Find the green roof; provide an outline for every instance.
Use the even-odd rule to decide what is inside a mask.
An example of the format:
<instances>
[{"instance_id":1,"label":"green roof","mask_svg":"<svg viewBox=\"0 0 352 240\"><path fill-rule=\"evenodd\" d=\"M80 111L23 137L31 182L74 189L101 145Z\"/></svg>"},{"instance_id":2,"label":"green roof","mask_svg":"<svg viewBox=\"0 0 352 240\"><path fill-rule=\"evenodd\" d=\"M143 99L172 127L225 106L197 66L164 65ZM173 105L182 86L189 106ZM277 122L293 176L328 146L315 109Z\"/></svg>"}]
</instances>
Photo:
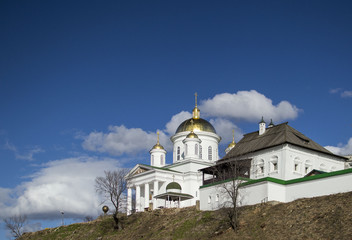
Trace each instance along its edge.
<instances>
[{"instance_id":1,"label":"green roof","mask_svg":"<svg viewBox=\"0 0 352 240\"><path fill-rule=\"evenodd\" d=\"M173 189L177 189L182 190L181 185L176 182L172 182L170 183L166 186L166 190Z\"/></svg>"},{"instance_id":2,"label":"green roof","mask_svg":"<svg viewBox=\"0 0 352 240\"><path fill-rule=\"evenodd\" d=\"M167 199L172 200L176 200L180 199L181 201L186 200L193 198L193 196L189 194L177 193L173 192L170 192L166 193L160 194L156 196L153 197L156 198L162 199L169 200Z\"/></svg>"}]
</instances>

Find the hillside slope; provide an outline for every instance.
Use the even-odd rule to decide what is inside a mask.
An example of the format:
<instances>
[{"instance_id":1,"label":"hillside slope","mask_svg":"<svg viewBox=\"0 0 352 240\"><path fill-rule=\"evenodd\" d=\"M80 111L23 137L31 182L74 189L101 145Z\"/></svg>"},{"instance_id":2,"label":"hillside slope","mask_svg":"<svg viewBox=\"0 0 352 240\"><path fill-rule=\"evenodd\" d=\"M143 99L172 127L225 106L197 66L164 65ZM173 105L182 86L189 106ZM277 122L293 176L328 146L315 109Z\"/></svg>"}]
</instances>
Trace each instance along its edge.
<instances>
[{"instance_id":1,"label":"hillside slope","mask_svg":"<svg viewBox=\"0 0 352 240\"><path fill-rule=\"evenodd\" d=\"M114 240L122 239L126 240L145 239L214 239L352 239L352 213L351 209L352 197L352 192L342 194L306 199L301 199L290 203L286 203L258 205L241 208L240 229L236 232L232 231L226 223L221 211L209 212L198 211L194 208L176 209L167 209L150 212L139 213L123 218L124 229L120 231L113 231L113 221L111 216L101 217L94 221L87 223L80 223L24 234L19 240L31 240L35 239L46 240L58 239L63 240Z\"/></svg>"}]
</instances>

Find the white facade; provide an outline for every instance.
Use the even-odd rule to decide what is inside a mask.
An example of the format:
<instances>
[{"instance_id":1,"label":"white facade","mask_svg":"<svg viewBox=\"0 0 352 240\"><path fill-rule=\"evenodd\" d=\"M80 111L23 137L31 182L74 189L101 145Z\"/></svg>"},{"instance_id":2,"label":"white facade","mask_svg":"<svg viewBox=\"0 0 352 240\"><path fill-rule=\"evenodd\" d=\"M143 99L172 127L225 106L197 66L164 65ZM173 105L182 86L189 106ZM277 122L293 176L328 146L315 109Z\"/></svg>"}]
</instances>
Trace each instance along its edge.
<instances>
[{"instance_id":1,"label":"white facade","mask_svg":"<svg viewBox=\"0 0 352 240\"><path fill-rule=\"evenodd\" d=\"M339 171L286 181L274 178L265 178L260 181L253 181L253 183L243 186L239 190L238 206L252 205L269 201L290 202L300 198L307 198L327 195L348 192L352 191L352 168ZM204 186L200 188L200 210L215 210L220 208L229 201L228 196L222 192L223 188L221 184L216 184L209 186Z\"/></svg>"},{"instance_id":2,"label":"white facade","mask_svg":"<svg viewBox=\"0 0 352 240\"><path fill-rule=\"evenodd\" d=\"M277 126L271 125L270 128L265 128L265 123L263 119L259 124L259 131L245 135L245 141L239 143L234 150L225 161L238 161L245 159L251 159L250 174L249 180L237 180L236 184L240 183L239 193L239 197L237 201L238 206L251 205L270 201L289 202L299 198L306 198L352 191L352 170L346 162L347 158L333 154L325 149L296 130L290 127L285 123ZM215 210L230 203L228 194L224 190L224 186L228 186L233 182L219 183L214 182L200 187L200 210ZM318 172L318 175L308 176L314 172ZM262 145L263 141L269 145Z\"/></svg>"},{"instance_id":3,"label":"white facade","mask_svg":"<svg viewBox=\"0 0 352 240\"><path fill-rule=\"evenodd\" d=\"M221 139L216 133L202 131L198 130L194 130L194 133L198 136L201 141L198 146L199 152L197 159L200 159L204 161L208 161L214 163L219 159L218 146ZM173 164L187 159L185 155L186 151L186 145L183 141L187 138L186 137L190 132L180 132L171 137L171 141L173 142Z\"/></svg>"},{"instance_id":4,"label":"white facade","mask_svg":"<svg viewBox=\"0 0 352 240\"><path fill-rule=\"evenodd\" d=\"M138 164L132 169L126 177L128 182L127 199L127 213L130 214L135 211L143 211L146 209L154 209L162 207L186 207L195 205L199 199L199 188L202 184L202 173L197 170L214 165L218 158L218 145L221 139L216 133L214 128L210 123L199 117L199 110L196 105L193 111L193 117L183 122L171 140L173 144L173 157L172 164L166 166L166 152L163 147L159 144L159 137L157 143L150 151L150 165ZM166 188L168 184L173 182L177 183L182 187L178 194L188 195L189 199L178 202L173 202L154 197L167 193Z\"/></svg>"},{"instance_id":5,"label":"white facade","mask_svg":"<svg viewBox=\"0 0 352 240\"><path fill-rule=\"evenodd\" d=\"M304 176L314 169L326 172L330 172L345 169L345 162L340 158L306 149L286 143L285 145L279 146L253 153L243 156L252 159L251 178L256 179L266 177L272 177L285 180L296 179Z\"/></svg>"},{"instance_id":6,"label":"white facade","mask_svg":"<svg viewBox=\"0 0 352 240\"><path fill-rule=\"evenodd\" d=\"M259 125L259 131L247 134L236 145L234 141L227 147L227 155L220 161L237 161L246 159L251 161L250 171L250 178L245 185L241 185L240 192L239 205L249 205L269 201L289 202L301 197L313 197L341 192L352 191L352 169L347 169L350 165L346 163L346 158L333 154L322 147L285 123L276 126L271 122L267 129L263 118ZM132 169L126 177L128 182L127 213L130 214L134 211L141 211L163 207L186 207L195 205L199 200L201 210L215 210L222 206L227 200L227 196L221 189L221 185L214 183L202 186L204 181L209 182L213 176L198 170L216 165L219 159L218 146L221 139L216 133L212 125L199 117L199 110L196 105L193 111L193 117L181 123L175 134L171 138L173 145L172 164L166 165L166 150L159 144L159 137L157 143L150 151L150 165L138 164ZM166 188L172 182L178 183L181 189L175 193L183 196L188 195L181 201L176 202L167 201L165 197L169 193ZM318 171L321 175L304 177L313 170Z\"/></svg>"}]
</instances>

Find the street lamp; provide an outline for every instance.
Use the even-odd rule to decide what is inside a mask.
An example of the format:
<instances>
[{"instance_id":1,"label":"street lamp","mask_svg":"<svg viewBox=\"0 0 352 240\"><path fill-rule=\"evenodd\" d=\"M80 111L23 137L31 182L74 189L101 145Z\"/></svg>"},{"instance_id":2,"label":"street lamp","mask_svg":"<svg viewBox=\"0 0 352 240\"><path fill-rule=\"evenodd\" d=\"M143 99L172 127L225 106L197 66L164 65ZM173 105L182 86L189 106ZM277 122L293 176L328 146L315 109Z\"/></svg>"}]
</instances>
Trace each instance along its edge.
<instances>
[{"instance_id":1,"label":"street lamp","mask_svg":"<svg viewBox=\"0 0 352 240\"><path fill-rule=\"evenodd\" d=\"M62 211L60 211L62 216L62 227L64 224L64 212Z\"/></svg>"}]
</instances>

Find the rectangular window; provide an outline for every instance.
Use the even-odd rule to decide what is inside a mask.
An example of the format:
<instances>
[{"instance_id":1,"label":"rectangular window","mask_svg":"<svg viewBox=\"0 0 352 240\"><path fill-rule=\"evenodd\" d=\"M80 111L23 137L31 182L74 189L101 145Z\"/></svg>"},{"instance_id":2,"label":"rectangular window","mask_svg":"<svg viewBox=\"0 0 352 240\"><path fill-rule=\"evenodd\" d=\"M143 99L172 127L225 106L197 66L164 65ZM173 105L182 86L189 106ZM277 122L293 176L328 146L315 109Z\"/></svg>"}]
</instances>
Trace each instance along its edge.
<instances>
[{"instance_id":1,"label":"rectangular window","mask_svg":"<svg viewBox=\"0 0 352 240\"><path fill-rule=\"evenodd\" d=\"M298 163L295 163L294 166L294 171L296 171L297 173L298 169L298 165L299 167Z\"/></svg>"},{"instance_id":2,"label":"rectangular window","mask_svg":"<svg viewBox=\"0 0 352 240\"><path fill-rule=\"evenodd\" d=\"M199 154L201 160L202 158L202 147L203 146L199 145Z\"/></svg>"},{"instance_id":3,"label":"rectangular window","mask_svg":"<svg viewBox=\"0 0 352 240\"><path fill-rule=\"evenodd\" d=\"M276 171L278 170L278 166L277 162L274 162L273 165L273 170Z\"/></svg>"},{"instance_id":4,"label":"rectangular window","mask_svg":"<svg viewBox=\"0 0 352 240\"><path fill-rule=\"evenodd\" d=\"M212 148L210 145L208 148L208 160L212 160Z\"/></svg>"}]
</instances>

